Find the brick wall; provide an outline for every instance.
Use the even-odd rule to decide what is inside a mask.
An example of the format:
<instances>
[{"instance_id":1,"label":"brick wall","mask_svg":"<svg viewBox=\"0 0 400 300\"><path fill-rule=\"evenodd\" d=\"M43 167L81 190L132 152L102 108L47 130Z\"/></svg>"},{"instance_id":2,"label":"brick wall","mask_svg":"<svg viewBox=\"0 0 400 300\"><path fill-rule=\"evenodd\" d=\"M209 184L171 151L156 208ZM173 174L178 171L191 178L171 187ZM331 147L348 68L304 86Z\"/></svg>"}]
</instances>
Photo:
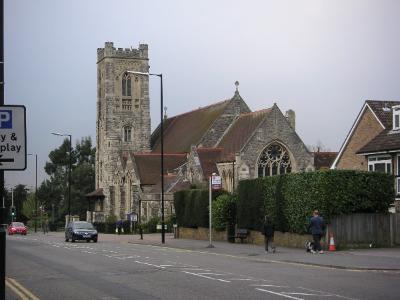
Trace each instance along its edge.
<instances>
[{"instance_id":1,"label":"brick wall","mask_svg":"<svg viewBox=\"0 0 400 300\"><path fill-rule=\"evenodd\" d=\"M337 164L337 169L343 169L362 170L366 171L368 167L367 161L363 155L357 155L356 152L373 139L376 135L380 133L383 129L376 118L373 114L368 107L367 107L363 113L347 144L344 149L340 158Z\"/></svg>"}]
</instances>

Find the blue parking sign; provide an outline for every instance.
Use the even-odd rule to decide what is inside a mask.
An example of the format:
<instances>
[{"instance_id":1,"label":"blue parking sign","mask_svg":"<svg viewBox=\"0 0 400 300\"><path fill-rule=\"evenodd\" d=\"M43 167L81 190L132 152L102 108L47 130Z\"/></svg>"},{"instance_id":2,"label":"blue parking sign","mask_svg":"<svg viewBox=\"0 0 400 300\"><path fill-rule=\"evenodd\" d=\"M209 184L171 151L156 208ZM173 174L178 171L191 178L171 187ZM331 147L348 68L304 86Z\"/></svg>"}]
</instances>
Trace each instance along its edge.
<instances>
[{"instance_id":1,"label":"blue parking sign","mask_svg":"<svg viewBox=\"0 0 400 300\"><path fill-rule=\"evenodd\" d=\"M0 110L0 128L3 129L12 129L12 110L6 110L2 109L4 110Z\"/></svg>"}]
</instances>

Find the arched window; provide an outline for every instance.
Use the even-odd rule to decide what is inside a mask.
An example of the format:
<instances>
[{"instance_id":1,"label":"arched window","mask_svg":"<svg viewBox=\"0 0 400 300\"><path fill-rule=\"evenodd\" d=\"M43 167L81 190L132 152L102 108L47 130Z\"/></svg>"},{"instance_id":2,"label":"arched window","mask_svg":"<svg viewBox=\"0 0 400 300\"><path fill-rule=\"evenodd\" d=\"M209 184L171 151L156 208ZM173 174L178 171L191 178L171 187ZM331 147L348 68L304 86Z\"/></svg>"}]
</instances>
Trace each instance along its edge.
<instances>
[{"instance_id":1,"label":"arched window","mask_svg":"<svg viewBox=\"0 0 400 300\"><path fill-rule=\"evenodd\" d=\"M122 81L122 96L131 96L131 78L129 74L125 73L123 76Z\"/></svg>"},{"instance_id":2,"label":"arched window","mask_svg":"<svg viewBox=\"0 0 400 300\"><path fill-rule=\"evenodd\" d=\"M292 168L291 167L291 163L288 151L281 145L276 143L273 143L263 150L260 156L258 163L258 177L274 176L275 175L290 173Z\"/></svg>"},{"instance_id":3,"label":"arched window","mask_svg":"<svg viewBox=\"0 0 400 300\"><path fill-rule=\"evenodd\" d=\"M127 126L123 129L124 142L131 142L132 138L132 131L131 127Z\"/></svg>"}]
</instances>

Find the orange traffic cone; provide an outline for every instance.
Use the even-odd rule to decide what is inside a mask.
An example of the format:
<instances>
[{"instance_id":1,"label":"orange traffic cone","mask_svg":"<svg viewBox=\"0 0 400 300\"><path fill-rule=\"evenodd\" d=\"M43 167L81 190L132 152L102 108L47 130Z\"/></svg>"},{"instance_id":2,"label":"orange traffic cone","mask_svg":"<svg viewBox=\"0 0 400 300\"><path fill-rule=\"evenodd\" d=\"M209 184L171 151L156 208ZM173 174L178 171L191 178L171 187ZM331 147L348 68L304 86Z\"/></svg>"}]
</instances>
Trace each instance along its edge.
<instances>
[{"instance_id":1,"label":"orange traffic cone","mask_svg":"<svg viewBox=\"0 0 400 300\"><path fill-rule=\"evenodd\" d=\"M332 232L330 235L329 246L328 250L331 251L336 251L336 249L334 239Z\"/></svg>"}]
</instances>

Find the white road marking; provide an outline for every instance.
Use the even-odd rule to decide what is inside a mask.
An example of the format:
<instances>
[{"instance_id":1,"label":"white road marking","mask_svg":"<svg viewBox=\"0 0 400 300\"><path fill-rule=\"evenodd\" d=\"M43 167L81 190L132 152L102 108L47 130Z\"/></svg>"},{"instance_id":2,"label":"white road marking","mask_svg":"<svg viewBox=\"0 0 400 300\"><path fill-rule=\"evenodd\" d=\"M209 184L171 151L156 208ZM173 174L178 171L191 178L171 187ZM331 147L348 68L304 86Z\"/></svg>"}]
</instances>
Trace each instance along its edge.
<instances>
[{"instance_id":1,"label":"white road marking","mask_svg":"<svg viewBox=\"0 0 400 300\"><path fill-rule=\"evenodd\" d=\"M201 277L213 280L224 282L230 283L231 281L221 279L217 278L215 278L199 274L185 271L180 271L187 274L191 274L192 275Z\"/></svg>"},{"instance_id":2,"label":"white road marking","mask_svg":"<svg viewBox=\"0 0 400 300\"><path fill-rule=\"evenodd\" d=\"M257 279L243 278L231 278L227 280L238 281L257 281Z\"/></svg>"},{"instance_id":3,"label":"white road marking","mask_svg":"<svg viewBox=\"0 0 400 300\"><path fill-rule=\"evenodd\" d=\"M166 268L161 266L148 263L145 262L135 261L137 263L151 266L163 269L164 269Z\"/></svg>"},{"instance_id":4,"label":"white road marking","mask_svg":"<svg viewBox=\"0 0 400 300\"><path fill-rule=\"evenodd\" d=\"M294 297L280 293L268 290L257 288L255 289L261 291L266 292L277 295L288 298L298 300L303 300L305 299L301 298Z\"/></svg>"},{"instance_id":5,"label":"white road marking","mask_svg":"<svg viewBox=\"0 0 400 300\"><path fill-rule=\"evenodd\" d=\"M159 266L166 267L172 267L174 265L165 264L167 265L161 265Z\"/></svg>"},{"instance_id":6,"label":"white road marking","mask_svg":"<svg viewBox=\"0 0 400 300\"><path fill-rule=\"evenodd\" d=\"M316 292L323 294L325 294L325 296L334 296L340 298L351 300L357 300L357 298L351 298L336 294L335 294L328 292L324 291L316 290L311 289L302 287L297 287L299 288L307 291Z\"/></svg>"},{"instance_id":7,"label":"white road marking","mask_svg":"<svg viewBox=\"0 0 400 300\"><path fill-rule=\"evenodd\" d=\"M268 284L253 284L249 286L267 287L274 287L285 288L289 288L289 286L274 285Z\"/></svg>"},{"instance_id":8,"label":"white road marking","mask_svg":"<svg viewBox=\"0 0 400 300\"><path fill-rule=\"evenodd\" d=\"M198 273L196 274L203 275L207 275L222 276L226 275L228 274L224 274L212 273L207 272L205 273Z\"/></svg>"}]
</instances>

